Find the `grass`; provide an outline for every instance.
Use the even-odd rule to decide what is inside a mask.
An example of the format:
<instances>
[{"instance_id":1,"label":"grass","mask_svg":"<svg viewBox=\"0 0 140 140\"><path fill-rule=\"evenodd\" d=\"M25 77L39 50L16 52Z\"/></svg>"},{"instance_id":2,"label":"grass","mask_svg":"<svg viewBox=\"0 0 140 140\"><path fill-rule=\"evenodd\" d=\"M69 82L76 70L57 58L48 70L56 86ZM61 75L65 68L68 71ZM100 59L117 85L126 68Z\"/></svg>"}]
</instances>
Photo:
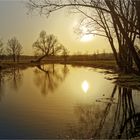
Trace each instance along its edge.
<instances>
[{"instance_id":1,"label":"grass","mask_svg":"<svg viewBox=\"0 0 140 140\"><path fill-rule=\"evenodd\" d=\"M67 62L63 61L53 61L55 63L65 64L69 64L75 66L82 66L89 67L100 68L114 70L116 71L117 70L117 66L115 61L113 60L95 60L91 61L65 61ZM51 63L52 61L48 61L46 62Z\"/></svg>"},{"instance_id":2,"label":"grass","mask_svg":"<svg viewBox=\"0 0 140 140\"><path fill-rule=\"evenodd\" d=\"M27 67L31 67L36 66L42 64L43 64L43 62L39 63L32 63L29 61L25 61L15 62L9 61L5 61L0 63L0 67L1 69L5 69L13 67L22 67L20 68Z\"/></svg>"},{"instance_id":3,"label":"grass","mask_svg":"<svg viewBox=\"0 0 140 140\"><path fill-rule=\"evenodd\" d=\"M110 61L104 60L98 60L94 61L76 61L69 64L76 65L80 65L93 67L98 68L102 68L116 70L117 69L116 64L116 62L114 61L108 60Z\"/></svg>"},{"instance_id":4,"label":"grass","mask_svg":"<svg viewBox=\"0 0 140 140\"><path fill-rule=\"evenodd\" d=\"M27 67L34 66L42 64L52 63L59 64L70 64L76 66L86 66L90 67L99 68L109 69L116 70L116 64L114 60L104 60L88 61L65 61L67 62L60 60L51 60L47 61L49 60L42 61L39 63L31 63L31 61L27 60L25 61L16 62L8 61L4 61L0 63L0 67L3 68L9 68L14 66L14 67L16 66L21 67L25 66Z\"/></svg>"}]
</instances>

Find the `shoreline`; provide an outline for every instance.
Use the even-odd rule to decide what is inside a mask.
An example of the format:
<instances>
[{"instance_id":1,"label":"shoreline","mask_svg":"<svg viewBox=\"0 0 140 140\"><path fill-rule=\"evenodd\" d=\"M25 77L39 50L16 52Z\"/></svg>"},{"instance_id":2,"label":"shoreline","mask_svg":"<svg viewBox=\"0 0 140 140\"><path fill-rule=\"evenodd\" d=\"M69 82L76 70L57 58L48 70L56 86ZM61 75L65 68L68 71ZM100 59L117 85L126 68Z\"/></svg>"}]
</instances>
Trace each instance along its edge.
<instances>
[{"instance_id":1,"label":"shoreline","mask_svg":"<svg viewBox=\"0 0 140 140\"><path fill-rule=\"evenodd\" d=\"M29 67L35 67L39 65L56 64L70 65L74 66L89 67L93 68L104 69L106 74L118 74L118 76L115 76L111 78L109 77L106 79L114 81L112 82L114 83L121 87L131 88L133 89L140 90L140 76L137 75L133 73L131 74L125 74L118 71L116 64L114 60L105 60L87 61L70 61L50 60L44 60L46 61L37 62L23 61L16 63L18 62L1 62L0 65L0 70L10 69L11 68L15 67L23 69L25 69Z\"/></svg>"},{"instance_id":2,"label":"shoreline","mask_svg":"<svg viewBox=\"0 0 140 140\"><path fill-rule=\"evenodd\" d=\"M61 64L65 65L80 66L90 67L95 68L99 68L108 70L117 71L117 67L115 61L113 60L103 60L87 61L67 61L57 60L59 61L55 60L43 60L45 61L37 62L24 61L16 62L1 62L0 65L0 69L7 69L13 67L31 67L40 65L49 64Z\"/></svg>"}]
</instances>

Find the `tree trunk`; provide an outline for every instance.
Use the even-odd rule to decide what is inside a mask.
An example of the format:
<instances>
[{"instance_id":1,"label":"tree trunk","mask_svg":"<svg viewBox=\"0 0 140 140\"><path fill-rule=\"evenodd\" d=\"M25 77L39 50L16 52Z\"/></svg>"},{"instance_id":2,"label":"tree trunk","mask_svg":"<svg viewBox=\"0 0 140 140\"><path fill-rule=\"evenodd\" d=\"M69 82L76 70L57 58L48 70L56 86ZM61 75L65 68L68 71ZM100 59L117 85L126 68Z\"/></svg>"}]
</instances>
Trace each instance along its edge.
<instances>
[{"instance_id":1,"label":"tree trunk","mask_svg":"<svg viewBox=\"0 0 140 140\"><path fill-rule=\"evenodd\" d=\"M120 61L119 61L117 53L114 45L113 40L108 38L113 52L115 59L119 69L122 70L122 67Z\"/></svg>"},{"instance_id":2,"label":"tree trunk","mask_svg":"<svg viewBox=\"0 0 140 140\"><path fill-rule=\"evenodd\" d=\"M35 61L35 62L39 62L48 55L46 54L42 56Z\"/></svg>"},{"instance_id":3,"label":"tree trunk","mask_svg":"<svg viewBox=\"0 0 140 140\"><path fill-rule=\"evenodd\" d=\"M139 35L139 39L140 37L140 1L139 0L135 0L135 5L138 19L138 25Z\"/></svg>"},{"instance_id":4,"label":"tree trunk","mask_svg":"<svg viewBox=\"0 0 140 140\"><path fill-rule=\"evenodd\" d=\"M19 62L20 57L21 56L17 55L17 62Z\"/></svg>"},{"instance_id":5,"label":"tree trunk","mask_svg":"<svg viewBox=\"0 0 140 140\"><path fill-rule=\"evenodd\" d=\"M16 61L15 54L13 54L13 61L15 62Z\"/></svg>"},{"instance_id":6,"label":"tree trunk","mask_svg":"<svg viewBox=\"0 0 140 140\"><path fill-rule=\"evenodd\" d=\"M140 59L136 51L132 42L125 31L124 30L122 26L118 16L114 9L114 8L111 4L109 0L105 0L106 3L108 7L111 11L112 16L114 17L115 21L119 28L119 29L123 35L127 43L128 45L129 43L129 48L131 52L137 67L139 72L140 72Z\"/></svg>"}]
</instances>

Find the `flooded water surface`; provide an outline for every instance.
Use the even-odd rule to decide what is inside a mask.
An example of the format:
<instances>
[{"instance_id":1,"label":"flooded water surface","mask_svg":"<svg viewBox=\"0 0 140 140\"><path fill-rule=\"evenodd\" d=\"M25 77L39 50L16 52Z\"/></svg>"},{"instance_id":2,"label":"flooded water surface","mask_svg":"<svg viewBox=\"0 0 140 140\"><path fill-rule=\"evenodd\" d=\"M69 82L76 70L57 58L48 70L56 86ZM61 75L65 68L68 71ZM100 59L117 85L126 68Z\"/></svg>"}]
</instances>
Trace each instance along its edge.
<instances>
[{"instance_id":1,"label":"flooded water surface","mask_svg":"<svg viewBox=\"0 0 140 140\"><path fill-rule=\"evenodd\" d=\"M123 88L116 85L111 80L107 80L106 77L109 76L102 72L103 70L91 68L79 67L73 67L69 65L54 65L50 64L47 65L24 69L13 68L0 71L0 138L49 138L81 138L104 138L108 139L119 138L127 138L138 137L140 134L140 102L139 104L140 96L140 91L127 88Z\"/></svg>"}]
</instances>

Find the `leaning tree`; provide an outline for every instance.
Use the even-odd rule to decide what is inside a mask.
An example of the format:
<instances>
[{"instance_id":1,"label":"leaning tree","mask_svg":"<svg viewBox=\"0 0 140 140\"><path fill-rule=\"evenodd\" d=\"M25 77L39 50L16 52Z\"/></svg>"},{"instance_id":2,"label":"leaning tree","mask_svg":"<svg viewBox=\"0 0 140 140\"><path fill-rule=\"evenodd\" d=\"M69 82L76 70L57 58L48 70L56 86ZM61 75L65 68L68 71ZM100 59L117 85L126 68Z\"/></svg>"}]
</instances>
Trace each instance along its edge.
<instances>
[{"instance_id":1,"label":"leaning tree","mask_svg":"<svg viewBox=\"0 0 140 140\"><path fill-rule=\"evenodd\" d=\"M39 55L40 57L35 61L38 62L39 62L44 58L51 55L55 55L61 52L62 50L62 46L58 41L56 37L56 35L55 37L52 33L51 35L47 35L46 31L41 31L39 37L33 44L33 48L35 48L35 53Z\"/></svg>"}]
</instances>

